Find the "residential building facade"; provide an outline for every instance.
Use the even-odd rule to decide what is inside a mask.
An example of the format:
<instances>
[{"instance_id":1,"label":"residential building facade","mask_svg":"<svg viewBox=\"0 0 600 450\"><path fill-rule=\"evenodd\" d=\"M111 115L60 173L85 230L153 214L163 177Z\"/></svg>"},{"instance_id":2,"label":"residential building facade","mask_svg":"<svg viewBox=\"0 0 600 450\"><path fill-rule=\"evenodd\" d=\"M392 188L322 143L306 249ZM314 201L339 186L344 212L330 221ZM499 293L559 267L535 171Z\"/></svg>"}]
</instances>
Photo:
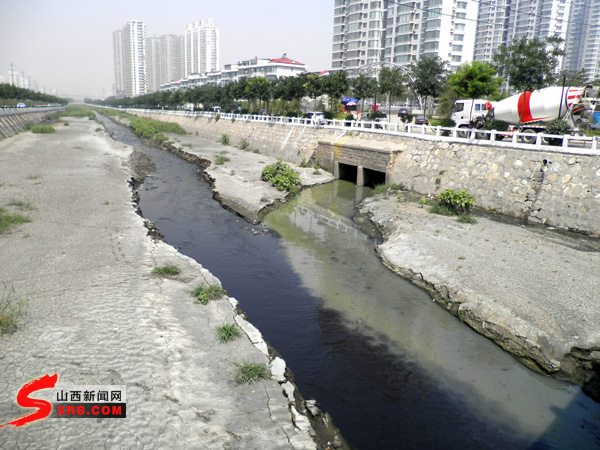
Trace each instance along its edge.
<instances>
[{"instance_id":1,"label":"residential building facade","mask_svg":"<svg viewBox=\"0 0 600 450\"><path fill-rule=\"evenodd\" d=\"M454 69L473 59L475 27L478 3L472 1L440 0L399 0L395 1L335 0L332 59L332 69L356 72L362 67L377 62L384 62L406 66L422 57L438 56L449 62L450 67Z\"/></svg>"},{"instance_id":2,"label":"residential building facade","mask_svg":"<svg viewBox=\"0 0 600 450\"><path fill-rule=\"evenodd\" d=\"M164 35L151 37L147 39L147 47L148 87L148 92L155 92L159 90L160 85L164 84L181 77L180 70L181 65L180 58L179 38L175 35Z\"/></svg>"},{"instance_id":3,"label":"residential building facade","mask_svg":"<svg viewBox=\"0 0 600 450\"><path fill-rule=\"evenodd\" d=\"M219 69L219 32L215 24L213 19L205 19L188 25L188 27L182 34L183 38L182 57L183 66L181 76L186 78L193 74L203 74L209 72L215 71Z\"/></svg>"},{"instance_id":4,"label":"residential building facade","mask_svg":"<svg viewBox=\"0 0 600 450\"><path fill-rule=\"evenodd\" d=\"M477 18L477 28L475 38L477 43L474 53L474 60L491 63L495 50L500 46L506 46L522 38L529 40L535 39L542 40L555 35L564 40L566 39L572 0L497 0L493 2L480 2Z\"/></svg>"},{"instance_id":5,"label":"residential building facade","mask_svg":"<svg viewBox=\"0 0 600 450\"><path fill-rule=\"evenodd\" d=\"M563 69L575 72L582 70L587 74L589 80L595 80L600 78L600 0L572 0L571 11L566 41L565 45L566 55L564 60Z\"/></svg>"},{"instance_id":6,"label":"residential building facade","mask_svg":"<svg viewBox=\"0 0 600 450\"><path fill-rule=\"evenodd\" d=\"M114 65L114 70L115 82L113 88L113 96L120 97L124 96L123 65L123 45L122 30L118 30L113 33L113 43Z\"/></svg>"}]
</instances>

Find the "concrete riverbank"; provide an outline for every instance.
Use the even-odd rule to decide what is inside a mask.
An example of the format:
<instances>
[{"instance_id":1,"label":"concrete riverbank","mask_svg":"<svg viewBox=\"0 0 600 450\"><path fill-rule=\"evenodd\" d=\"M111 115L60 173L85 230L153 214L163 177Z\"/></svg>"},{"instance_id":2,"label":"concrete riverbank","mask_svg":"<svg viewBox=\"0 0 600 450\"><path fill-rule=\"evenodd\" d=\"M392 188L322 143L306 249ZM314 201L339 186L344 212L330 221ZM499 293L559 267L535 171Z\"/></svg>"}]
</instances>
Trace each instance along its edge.
<instances>
[{"instance_id":1,"label":"concrete riverbank","mask_svg":"<svg viewBox=\"0 0 600 450\"><path fill-rule=\"evenodd\" d=\"M132 149L114 142L94 121L69 118L70 127L57 127L57 134L47 135L22 134L0 141L0 206L8 213L26 215L30 220L0 235L0 277L3 281L1 303L22 304L16 332L0 336L0 424L5 424L32 411L16 404L16 396L23 385L47 374L58 374L58 385L125 385L127 390L127 419L60 420L56 418L40 420L18 428L7 426L0 429L3 448L177 448L302 449L325 448L312 429L304 403L284 374L285 362L271 354L259 331L238 314L235 299L225 296L206 305L195 304L190 292L199 285L219 284L218 280L196 262L178 253L174 248L148 238L144 220L135 213L128 181L134 174L131 169ZM251 361L269 365L273 376L251 385L236 385L233 381L236 363ZM240 337L227 345L218 342L215 328L234 321L243 331ZM175 277L158 277L152 269L169 264L176 264L182 271ZM50 400L43 390L32 396Z\"/></svg>"},{"instance_id":2,"label":"concrete riverbank","mask_svg":"<svg viewBox=\"0 0 600 450\"><path fill-rule=\"evenodd\" d=\"M377 249L384 263L392 270L428 290L437 302L477 331L493 340L533 369L582 384L590 395L599 398L600 370L600 285L600 245L597 239L583 235L567 237L551 233L541 227L525 227L481 217L476 225L460 224L453 218L431 214L415 202L398 201L395 194L388 198L384 196L365 201L360 209L369 215L385 236L385 242ZM265 196L281 198L259 179L261 170L272 158L220 145L192 135L172 136L178 151L212 161L225 150L230 160L221 165L211 165L207 171L214 180L217 197L223 191L232 203L242 203L256 216L265 205ZM306 177L315 170L298 168Z\"/></svg>"}]
</instances>

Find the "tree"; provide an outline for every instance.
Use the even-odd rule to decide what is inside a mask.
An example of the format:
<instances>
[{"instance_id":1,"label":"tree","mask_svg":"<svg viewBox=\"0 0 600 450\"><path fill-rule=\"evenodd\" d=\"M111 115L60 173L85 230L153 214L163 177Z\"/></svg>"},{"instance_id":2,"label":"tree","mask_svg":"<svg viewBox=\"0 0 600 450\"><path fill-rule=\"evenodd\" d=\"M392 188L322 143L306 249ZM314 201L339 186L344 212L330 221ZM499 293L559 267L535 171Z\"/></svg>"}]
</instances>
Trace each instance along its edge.
<instances>
[{"instance_id":1,"label":"tree","mask_svg":"<svg viewBox=\"0 0 600 450\"><path fill-rule=\"evenodd\" d=\"M543 41L536 38L529 41L524 37L506 46L501 46L497 48L493 55L494 64L498 71L508 82L513 87L521 91L529 91L546 87L556 82L557 78L558 57L565 54L561 47L563 40L557 36L552 36Z\"/></svg>"},{"instance_id":2,"label":"tree","mask_svg":"<svg viewBox=\"0 0 600 450\"><path fill-rule=\"evenodd\" d=\"M361 100L362 104L361 109L364 110L364 103L365 99L374 97L377 93L378 85L377 80L361 73L358 77L352 79L351 86L353 94L356 98Z\"/></svg>"},{"instance_id":3,"label":"tree","mask_svg":"<svg viewBox=\"0 0 600 450\"><path fill-rule=\"evenodd\" d=\"M303 86L305 91L306 95L313 99L313 104L316 109L316 98L322 95L322 88L323 84L322 80L320 76L315 74L302 74L304 82Z\"/></svg>"},{"instance_id":4,"label":"tree","mask_svg":"<svg viewBox=\"0 0 600 450\"><path fill-rule=\"evenodd\" d=\"M334 73L331 73L323 78L322 88L324 93L329 96L330 104L330 110L335 113L333 103L341 104L341 98L344 93L346 93L349 87L349 83L346 71L339 71Z\"/></svg>"},{"instance_id":5,"label":"tree","mask_svg":"<svg viewBox=\"0 0 600 450\"><path fill-rule=\"evenodd\" d=\"M587 73L585 69L582 69L578 71L570 71L568 70L561 72L559 81L566 86L584 86L588 85L590 81Z\"/></svg>"},{"instance_id":6,"label":"tree","mask_svg":"<svg viewBox=\"0 0 600 450\"><path fill-rule=\"evenodd\" d=\"M424 116L426 116L427 100L430 97L435 97L439 96L446 81L448 72L446 68L446 62L437 55L433 57L425 57L421 58L416 62L411 63L409 70L411 71L412 77L411 81L409 85L416 95L424 99Z\"/></svg>"},{"instance_id":7,"label":"tree","mask_svg":"<svg viewBox=\"0 0 600 450\"><path fill-rule=\"evenodd\" d=\"M261 102L266 102L267 111L269 107L269 102L272 97L272 90L271 86L269 82L266 78L262 77L253 77L248 80L248 84L246 88L246 92L249 99L257 99ZM260 102L259 105L260 108Z\"/></svg>"},{"instance_id":8,"label":"tree","mask_svg":"<svg viewBox=\"0 0 600 450\"><path fill-rule=\"evenodd\" d=\"M450 75L448 79L448 84L454 92L458 98L466 98L474 100L483 97L488 97L497 93L499 87L503 80L502 78L496 77L496 69L490 65L486 63L478 61L473 62L462 65L457 72ZM471 116L474 102L471 102Z\"/></svg>"},{"instance_id":9,"label":"tree","mask_svg":"<svg viewBox=\"0 0 600 450\"><path fill-rule=\"evenodd\" d=\"M388 116L391 115L391 104L393 98L397 98L403 94L404 90L404 83L405 81L404 76L399 68L395 68L383 67L379 74L379 92L387 98L388 110Z\"/></svg>"}]
</instances>

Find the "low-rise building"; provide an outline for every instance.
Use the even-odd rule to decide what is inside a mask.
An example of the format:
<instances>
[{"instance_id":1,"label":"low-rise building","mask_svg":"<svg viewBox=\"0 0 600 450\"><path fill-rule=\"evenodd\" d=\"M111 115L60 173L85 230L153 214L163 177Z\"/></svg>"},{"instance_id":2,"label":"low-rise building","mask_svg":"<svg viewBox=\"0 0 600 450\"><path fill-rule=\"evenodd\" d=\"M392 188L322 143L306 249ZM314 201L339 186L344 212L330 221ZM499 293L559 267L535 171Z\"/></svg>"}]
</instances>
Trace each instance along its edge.
<instances>
[{"instance_id":1,"label":"low-rise building","mask_svg":"<svg viewBox=\"0 0 600 450\"><path fill-rule=\"evenodd\" d=\"M160 86L160 91L171 91L203 86L209 84L213 84L217 85L229 83L244 78L263 77L269 79L274 79L282 77L296 76L306 72L306 65L300 62L290 59L285 54L280 58L272 59L255 57L249 60L241 61L235 64L229 64L225 65L223 70L210 72L205 74L193 74L183 79L173 81Z\"/></svg>"}]
</instances>

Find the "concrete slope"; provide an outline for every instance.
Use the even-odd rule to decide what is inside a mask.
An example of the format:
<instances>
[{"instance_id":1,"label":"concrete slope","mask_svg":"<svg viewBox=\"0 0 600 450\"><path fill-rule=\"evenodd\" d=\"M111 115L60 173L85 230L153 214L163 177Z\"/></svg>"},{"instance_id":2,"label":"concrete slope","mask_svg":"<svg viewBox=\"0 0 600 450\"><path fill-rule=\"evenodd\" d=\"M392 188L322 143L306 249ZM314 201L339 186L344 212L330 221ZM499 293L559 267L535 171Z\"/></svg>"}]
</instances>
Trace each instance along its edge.
<instances>
[{"instance_id":1,"label":"concrete slope","mask_svg":"<svg viewBox=\"0 0 600 450\"><path fill-rule=\"evenodd\" d=\"M271 366L275 378L240 387L232 382L235 363L247 360L268 364L272 361L260 333L235 312L235 299L225 297L207 305L195 304L190 293L197 285L220 284L207 270L164 243L150 240L142 218L133 212L127 162L132 150L114 142L90 120L70 119L70 127L59 127L54 135L23 134L0 141L0 204L7 212L24 214L32 220L0 236L1 302L25 299L17 331L0 337L0 423L7 423L31 411L16 405L16 394L23 385L46 374L58 374L58 385L127 385L127 419L66 420L51 417L19 428L0 427L1 448L186 448L293 449L316 448L306 417L296 413L293 388L284 378L285 363L277 358ZM220 344L215 337L215 327L234 320L247 332L230 344ZM175 278L162 278L152 274L154 267L176 263L183 271ZM35 395L45 398L42 390Z\"/></svg>"}]
</instances>

